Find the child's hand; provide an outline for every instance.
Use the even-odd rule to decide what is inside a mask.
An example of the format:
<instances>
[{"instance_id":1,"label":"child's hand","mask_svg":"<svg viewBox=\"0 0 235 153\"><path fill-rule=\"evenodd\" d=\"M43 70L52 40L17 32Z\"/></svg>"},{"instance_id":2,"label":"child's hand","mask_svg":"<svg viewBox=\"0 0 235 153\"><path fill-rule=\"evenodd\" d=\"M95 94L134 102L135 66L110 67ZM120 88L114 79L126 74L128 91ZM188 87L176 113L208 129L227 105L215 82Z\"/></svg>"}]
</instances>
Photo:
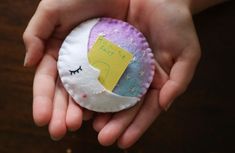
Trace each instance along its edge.
<instances>
[{"instance_id":1,"label":"child's hand","mask_svg":"<svg viewBox=\"0 0 235 153\"><path fill-rule=\"evenodd\" d=\"M190 10L186 0L177 0L173 1L169 0L104 0L43 0L29 24L25 32L24 36L27 52L25 62L26 66L38 65L34 81L34 93L33 112L35 122L39 125L44 125L49 123L49 131L52 137L56 139L62 137L65 133L67 128L75 130L80 127L82 120L82 109L76 105L74 103L57 80L57 72L56 63L58 51L62 42L70 30L82 21L89 18L100 16L107 16L126 20L141 30L149 41L156 58L156 74L151 87L146 95L144 100L136 106L130 109L114 114L99 114L95 117L93 126L99 134L98 138L101 144L105 145L109 145L117 141L120 148L126 148L130 146L139 139L139 138L151 124L159 114L162 109L167 109L177 96L184 92L192 78L197 64L200 57L200 49L197 37L195 31Z\"/></svg>"},{"instance_id":2,"label":"child's hand","mask_svg":"<svg viewBox=\"0 0 235 153\"><path fill-rule=\"evenodd\" d=\"M76 130L81 126L82 118L88 119L91 114L92 113L77 106L72 99L67 93L61 84L58 77L56 63L59 49L64 39L71 29L84 20L98 16L107 16L124 19L129 2L126 0L56 0L42 0L36 12L32 18L23 36L26 48L25 66L32 66L37 65L37 68L34 80L33 91L33 116L36 124L41 126L49 124L49 130L50 134L53 139L59 139L66 133L67 129Z\"/></svg>"},{"instance_id":3,"label":"child's hand","mask_svg":"<svg viewBox=\"0 0 235 153\"><path fill-rule=\"evenodd\" d=\"M167 110L175 98L185 91L193 76L196 67L200 57L200 48L194 27L191 14L188 5L181 0L171 1L173 0L131 0L130 2L128 18L128 22L132 24L142 31L150 43L150 45L154 52L157 63L156 64L156 71L153 83L144 98L143 102L132 108L112 115L102 114L95 118L93 126L99 133L98 138L101 144L106 145L112 145L116 140L120 148L125 148L129 147L137 141L140 137L152 123L163 109Z\"/></svg>"}]
</instances>

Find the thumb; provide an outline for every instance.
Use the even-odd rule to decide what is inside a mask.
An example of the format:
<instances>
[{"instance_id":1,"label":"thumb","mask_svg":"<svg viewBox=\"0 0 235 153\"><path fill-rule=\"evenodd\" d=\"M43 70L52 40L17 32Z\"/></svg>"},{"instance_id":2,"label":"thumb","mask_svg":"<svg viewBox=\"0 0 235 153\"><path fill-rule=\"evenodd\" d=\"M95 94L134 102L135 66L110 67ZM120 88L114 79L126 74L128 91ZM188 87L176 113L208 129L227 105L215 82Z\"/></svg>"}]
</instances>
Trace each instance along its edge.
<instances>
[{"instance_id":1,"label":"thumb","mask_svg":"<svg viewBox=\"0 0 235 153\"><path fill-rule=\"evenodd\" d=\"M162 87L160 91L159 98L159 100L160 106L166 110L170 107L176 97L177 97L181 94L186 90L188 85L192 79L196 66L198 62L199 58L195 58L193 59L178 59L173 66L170 73L169 78Z\"/></svg>"},{"instance_id":2,"label":"thumb","mask_svg":"<svg viewBox=\"0 0 235 153\"><path fill-rule=\"evenodd\" d=\"M23 35L23 39L26 47L26 52L24 65L27 66L33 66L37 64L43 56L45 47L45 43L53 32L57 23L59 14L57 9L52 7L55 5L49 5L45 3L47 1L41 1L34 15L30 21Z\"/></svg>"}]
</instances>

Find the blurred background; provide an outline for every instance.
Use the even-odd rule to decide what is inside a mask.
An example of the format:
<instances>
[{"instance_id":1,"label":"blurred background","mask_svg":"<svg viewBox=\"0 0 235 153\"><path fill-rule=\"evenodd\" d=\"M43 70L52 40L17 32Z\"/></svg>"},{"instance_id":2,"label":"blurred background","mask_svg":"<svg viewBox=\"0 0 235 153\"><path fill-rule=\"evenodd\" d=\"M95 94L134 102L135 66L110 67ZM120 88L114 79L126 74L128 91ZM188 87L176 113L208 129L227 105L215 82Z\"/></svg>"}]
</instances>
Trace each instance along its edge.
<instances>
[{"instance_id":1,"label":"blurred background","mask_svg":"<svg viewBox=\"0 0 235 153\"><path fill-rule=\"evenodd\" d=\"M97 134L92 128L91 122L86 122L79 131L67 134L61 141L56 142L51 140L46 127L42 128L36 127L32 118L32 85L34 70L23 68L24 51L25 52L22 40L22 34L29 20L33 14L40 0L1 0L0 5L0 110L0 153L58 153L76 153L80 152L105 153L235 153L235 1L231 1L207 10L195 16L194 19L202 49L202 58L200 62L194 78L187 91L177 99L168 112L163 112L140 140L134 146L127 150L120 150L114 145L110 147L104 147L100 146L97 140Z\"/></svg>"}]
</instances>

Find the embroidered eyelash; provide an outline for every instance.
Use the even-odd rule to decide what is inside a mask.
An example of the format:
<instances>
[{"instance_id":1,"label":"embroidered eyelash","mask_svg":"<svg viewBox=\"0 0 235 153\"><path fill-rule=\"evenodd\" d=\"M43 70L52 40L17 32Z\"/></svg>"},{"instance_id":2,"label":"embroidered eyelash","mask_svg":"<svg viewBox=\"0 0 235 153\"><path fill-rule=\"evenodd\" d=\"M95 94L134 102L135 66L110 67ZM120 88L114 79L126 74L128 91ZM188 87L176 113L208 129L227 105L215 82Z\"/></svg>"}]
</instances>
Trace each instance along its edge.
<instances>
[{"instance_id":1,"label":"embroidered eyelash","mask_svg":"<svg viewBox=\"0 0 235 153\"><path fill-rule=\"evenodd\" d=\"M69 70L70 74L71 75L75 75L75 74L80 72L81 70L82 72L82 67L80 65L79 68L75 70Z\"/></svg>"}]
</instances>

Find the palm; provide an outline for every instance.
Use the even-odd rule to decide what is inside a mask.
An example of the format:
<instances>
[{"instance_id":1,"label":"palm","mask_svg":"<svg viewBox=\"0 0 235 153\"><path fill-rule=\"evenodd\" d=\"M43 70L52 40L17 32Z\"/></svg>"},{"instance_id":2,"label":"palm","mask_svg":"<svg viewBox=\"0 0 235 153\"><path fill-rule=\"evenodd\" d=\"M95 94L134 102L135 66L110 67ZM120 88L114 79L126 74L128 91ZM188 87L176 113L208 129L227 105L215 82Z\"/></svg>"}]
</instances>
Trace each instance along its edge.
<instances>
[{"instance_id":1,"label":"palm","mask_svg":"<svg viewBox=\"0 0 235 153\"><path fill-rule=\"evenodd\" d=\"M185 90L188 84L191 80L194 73L195 68L200 57L200 49L198 41L194 27L189 10L186 8L178 8L177 4L172 3L168 4L150 0L146 2L139 0L135 0L130 7L129 22L133 24L141 30L147 37L154 52L157 63L157 72L153 86L158 89L161 89L159 97L160 102L160 106L164 108L180 94ZM143 12L140 16L140 11Z\"/></svg>"},{"instance_id":2,"label":"palm","mask_svg":"<svg viewBox=\"0 0 235 153\"><path fill-rule=\"evenodd\" d=\"M170 5L165 6L154 1L133 0L130 4L128 18L127 16L127 21L137 27L141 31L142 31L149 41L155 55L156 61L156 68L154 80L142 103L129 110L114 114L111 120L107 115L104 117L99 117L95 120L95 128L99 133L99 139L101 143L107 145L111 144L117 140L120 146L125 148L130 146L139 138L155 119L161 111L161 107L166 110L174 99L185 90L193 75L194 70L199 58L200 51L190 14L189 14L188 10L182 10L176 14L177 8L174 10L175 6L169 9ZM124 118L128 115L128 119ZM101 123L96 123L97 119L99 122Z\"/></svg>"},{"instance_id":3,"label":"palm","mask_svg":"<svg viewBox=\"0 0 235 153\"><path fill-rule=\"evenodd\" d=\"M101 0L95 4L95 2L81 0L78 2L70 0L71 5L61 3L59 7L63 8L64 14L58 16L58 9L40 9L50 15L41 17L45 19L40 23L48 22L48 29L43 32L39 30L43 26L35 19L39 13L35 15L28 27L25 34L25 40L27 48L32 48L32 34L34 37L35 41L47 40L46 45L40 42L35 50L40 50L34 56L35 60L31 60L32 64L38 61L43 54L44 55L37 69L34 82L34 103L33 107L35 121L40 125L49 124L49 130L52 137L59 138L65 134L67 128L74 130L80 128L82 117L82 109L75 104L65 91L58 80L56 64L59 49L63 40L71 28L83 20L97 16L104 15L128 21L142 31L148 39L156 57L156 73L151 87L143 100L136 106L128 110L113 114L98 114L95 118L93 124L94 128L99 134L98 138L101 144L105 145L109 145L113 143L117 140L120 147L126 148L133 144L145 131L159 114L162 108L166 108L178 95L184 91L191 79L200 54L199 47L191 19L189 14L186 9L179 13L176 9L168 9L163 5L154 1L130 0L130 5L128 10L128 1L124 0L115 0L111 1ZM113 7L103 8L112 5L103 5L102 1L111 2ZM45 0L46 5L55 2ZM54 17L55 21L48 21L49 17ZM78 4L83 3L84 7ZM32 33L36 31L42 33ZM41 36L35 38L38 34ZM140 16L140 12L144 12Z\"/></svg>"}]
</instances>

